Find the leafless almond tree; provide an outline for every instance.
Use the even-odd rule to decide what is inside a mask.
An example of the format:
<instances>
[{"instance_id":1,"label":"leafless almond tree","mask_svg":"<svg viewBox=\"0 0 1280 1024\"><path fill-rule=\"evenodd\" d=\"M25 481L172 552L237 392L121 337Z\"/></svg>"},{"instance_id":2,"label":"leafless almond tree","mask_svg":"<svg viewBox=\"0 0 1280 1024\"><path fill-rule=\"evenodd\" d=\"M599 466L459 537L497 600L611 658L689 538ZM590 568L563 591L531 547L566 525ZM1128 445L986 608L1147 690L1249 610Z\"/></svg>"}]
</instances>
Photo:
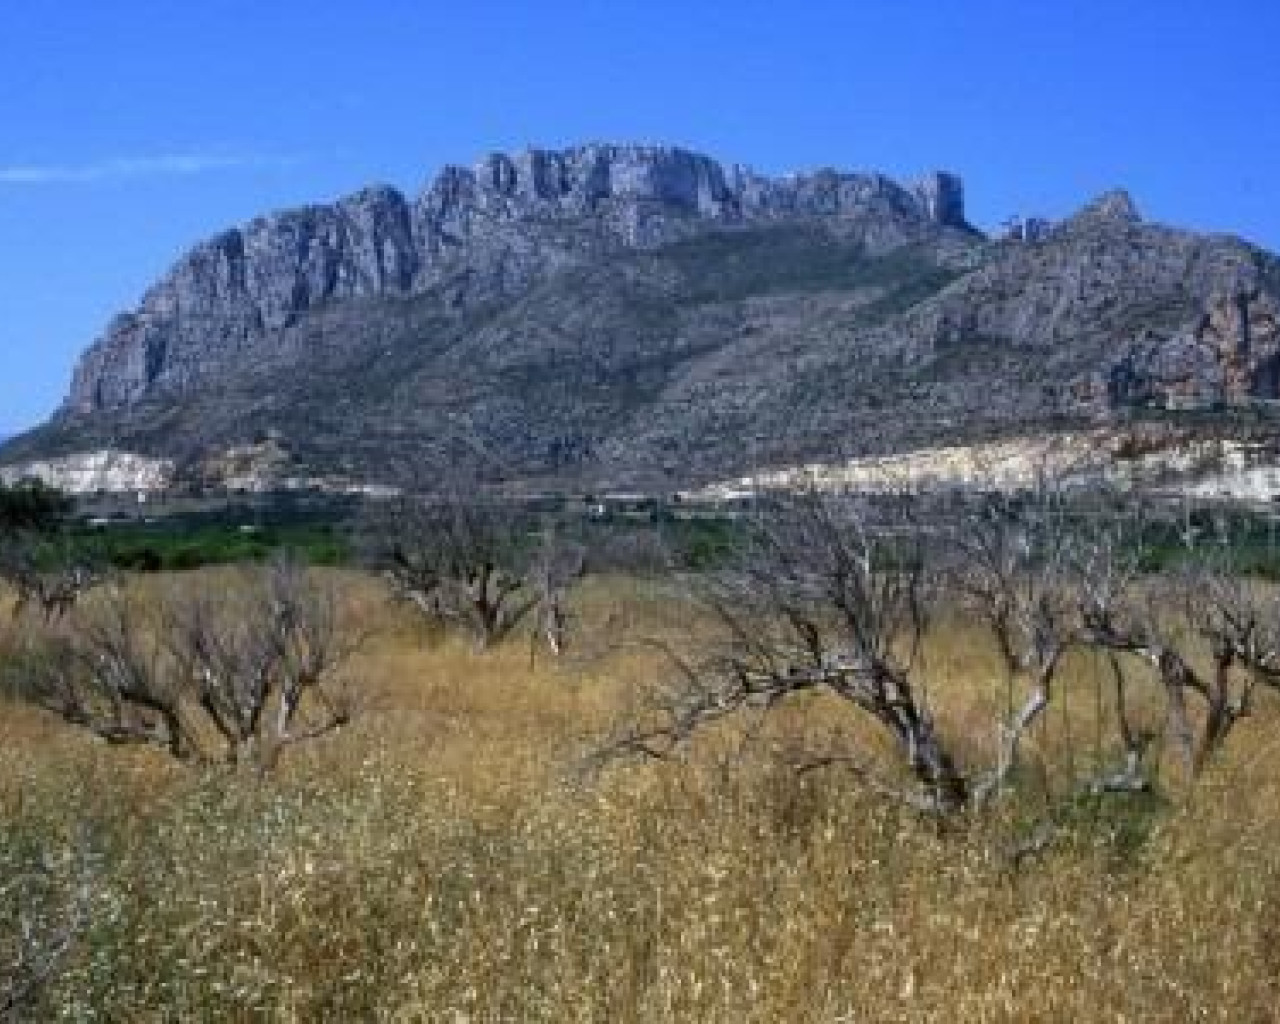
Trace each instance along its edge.
<instances>
[{"instance_id":1,"label":"leafless almond tree","mask_svg":"<svg viewBox=\"0 0 1280 1024\"><path fill-rule=\"evenodd\" d=\"M29 638L26 653L10 669L20 691L32 701L113 743L141 743L157 746L178 759L210 759L219 740L224 760L267 769L282 747L330 732L349 722L353 704L338 670L354 647L339 620L336 596L299 566L280 560L246 574L241 584L217 596L184 587L147 602L120 586L107 589L99 600L56 629Z\"/></svg>"},{"instance_id":2,"label":"leafless almond tree","mask_svg":"<svg viewBox=\"0 0 1280 1024\"><path fill-rule=\"evenodd\" d=\"M1123 678L1122 658L1135 659L1150 666L1164 693L1168 731L1190 773L1200 773L1226 741L1237 722L1253 712L1255 688L1280 686L1280 602L1274 590L1243 576L1215 551L1192 553L1184 564L1120 592L1113 588L1099 594L1105 575L1099 572L1086 590L1088 597L1081 640L1113 656L1118 681Z\"/></svg>"},{"instance_id":3,"label":"leafless almond tree","mask_svg":"<svg viewBox=\"0 0 1280 1024\"><path fill-rule=\"evenodd\" d=\"M955 602L986 624L1002 660L1005 676L1006 716L999 724L996 763L974 786L974 798L982 802L1000 791L1017 765L1021 740L1051 704L1062 658L1072 643L1074 622L1068 580L1073 552L1063 504L1051 490L1038 490L1033 496L994 494L963 498L935 519L936 533L930 552L939 562Z\"/></svg>"},{"instance_id":4,"label":"leafless almond tree","mask_svg":"<svg viewBox=\"0 0 1280 1024\"><path fill-rule=\"evenodd\" d=\"M413 605L430 620L459 628L471 636L478 650L485 650L510 637L526 620L534 619L534 636L541 636L554 653L563 649L567 625L566 591L585 569L585 551L550 524L535 533L536 523L518 503L450 494L442 497L405 498L383 509L370 528L376 559L399 596Z\"/></svg>"},{"instance_id":5,"label":"leafless almond tree","mask_svg":"<svg viewBox=\"0 0 1280 1024\"><path fill-rule=\"evenodd\" d=\"M820 689L839 697L888 736L911 785L895 783L895 771L856 751L819 760L850 765L872 784L920 808L945 814L985 806L1013 788L1023 738L1059 698L1060 666L1071 649L1094 650L1111 668L1114 738L1122 763L1079 781L1082 790L1131 792L1149 789L1147 755L1158 735L1133 722L1134 659L1152 666L1166 708L1168 734L1194 774L1202 769L1239 719L1251 711L1256 686L1280 684L1280 602L1272 593L1204 557L1154 578L1141 568L1149 525L1135 505L1097 493L1072 493L1043 486L1015 495L972 495L891 502L813 492L762 500L751 523L752 541L742 562L701 586L702 603L714 634L697 636L693 653L671 651L675 683L643 720L628 727L611 749L667 757L706 724L755 708L767 711L801 692ZM960 736L948 734L935 715L935 695L957 684L919 656L931 621L938 608L962 609L987 625L1003 663L1006 700L991 764L963 763Z\"/></svg>"},{"instance_id":6,"label":"leafless almond tree","mask_svg":"<svg viewBox=\"0 0 1280 1024\"><path fill-rule=\"evenodd\" d=\"M568 589L584 574L586 566L586 551L585 546L567 539L554 525L545 525L540 532L538 545L525 576L535 599L536 626L531 635L531 651L539 637L553 654L560 655L565 651L569 629Z\"/></svg>"},{"instance_id":7,"label":"leafless almond tree","mask_svg":"<svg viewBox=\"0 0 1280 1024\"><path fill-rule=\"evenodd\" d=\"M14 590L15 598L12 613L16 619L29 609L37 610L45 622L55 621L65 616L83 594L105 582L105 574L90 564L75 563L56 570L43 570L38 567L33 548L34 540L12 535L0 544L0 578Z\"/></svg>"},{"instance_id":8,"label":"leafless almond tree","mask_svg":"<svg viewBox=\"0 0 1280 1024\"><path fill-rule=\"evenodd\" d=\"M871 768L869 760L847 758L868 780L922 809L951 812L969 804L973 787L935 721L927 689L918 670L922 643L933 602L935 581L914 537L898 530L873 531L867 509L858 499L809 493L765 500L752 521L752 541L737 567L711 576L701 594L703 605L719 627L706 652L695 659L676 658L681 679L657 714L657 721L628 730L617 747L664 758L705 724L751 708L767 710L802 692L821 689L836 695L877 725L892 741L915 784L904 788Z\"/></svg>"}]
</instances>

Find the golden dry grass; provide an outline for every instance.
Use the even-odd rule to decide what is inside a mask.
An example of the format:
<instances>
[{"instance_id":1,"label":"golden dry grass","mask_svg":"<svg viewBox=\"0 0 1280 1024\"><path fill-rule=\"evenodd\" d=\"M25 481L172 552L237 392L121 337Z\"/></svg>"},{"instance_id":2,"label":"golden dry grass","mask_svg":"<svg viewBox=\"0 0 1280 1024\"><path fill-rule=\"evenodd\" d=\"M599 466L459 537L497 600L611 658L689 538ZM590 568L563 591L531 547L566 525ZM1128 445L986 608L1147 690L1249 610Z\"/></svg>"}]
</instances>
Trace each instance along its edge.
<instances>
[{"instance_id":1,"label":"golden dry grass","mask_svg":"<svg viewBox=\"0 0 1280 1024\"><path fill-rule=\"evenodd\" d=\"M265 782L174 765L152 752L106 748L29 708L0 704L0 869L36 848L55 852L87 842L95 857L94 918L40 1012L62 1020L835 1022L844 1021L1263 1021L1277 1018L1280 970L1280 777L1274 708L1243 724L1224 758L1189 795L1170 774L1171 805L1136 811L1116 802L1069 804L1060 845L1016 873L1000 853L1037 813L1037 794L1060 794L1095 756L1096 677L1086 660L1070 666L1071 699L1035 735L1028 760L1039 779L1031 798L993 821L962 823L943 832L836 773L796 776L775 754L799 740L858 730L831 701L812 700L788 710L748 745L726 729L681 763L617 765L596 776L582 771L583 758L662 665L639 649L554 664L517 642L482 657L455 639L427 636L402 612L388 612L370 580L344 579L353 614L384 626L353 664L366 698L362 716L340 735L293 751ZM991 712L1003 699L990 649L959 621L940 630L928 652L935 674L959 681L935 696L976 757L991 743ZM650 583L594 580L582 598L584 617L638 632L678 628L680 615Z\"/></svg>"}]
</instances>

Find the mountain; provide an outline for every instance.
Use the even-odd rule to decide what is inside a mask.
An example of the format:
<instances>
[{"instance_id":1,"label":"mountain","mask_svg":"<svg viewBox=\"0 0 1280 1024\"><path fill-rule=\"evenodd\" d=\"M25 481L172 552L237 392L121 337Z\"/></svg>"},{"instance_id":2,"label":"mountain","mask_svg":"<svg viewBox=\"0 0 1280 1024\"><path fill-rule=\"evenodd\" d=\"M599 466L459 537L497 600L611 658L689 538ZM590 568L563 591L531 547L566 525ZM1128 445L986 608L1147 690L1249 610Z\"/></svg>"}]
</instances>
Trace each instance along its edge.
<instances>
[{"instance_id":1,"label":"mountain","mask_svg":"<svg viewBox=\"0 0 1280 1024\"><path fill-rule=\"evenodd\" d=\"M86 351L63 407L50 423L1 447L0 461L9 464L109 449L173 460L185 474L247 462L280 477L378 482L428 477L465 463L494 479L540 487L666 488L696 484L762 467L1012 436L1124 418L1151 408L1237 409L1280 396L1280 262L1244 241L1146 224L1124 192L1106 194L1057 226L1036 222L992 240L966 223L962 182L943 172L903 185L881 175L831 171L773 179L675 147L592 145L564 150L490 155L472 168L448 167L416 198L380 185L340 201L262 217L197 245Z\"/></svg>"}]
</instances>

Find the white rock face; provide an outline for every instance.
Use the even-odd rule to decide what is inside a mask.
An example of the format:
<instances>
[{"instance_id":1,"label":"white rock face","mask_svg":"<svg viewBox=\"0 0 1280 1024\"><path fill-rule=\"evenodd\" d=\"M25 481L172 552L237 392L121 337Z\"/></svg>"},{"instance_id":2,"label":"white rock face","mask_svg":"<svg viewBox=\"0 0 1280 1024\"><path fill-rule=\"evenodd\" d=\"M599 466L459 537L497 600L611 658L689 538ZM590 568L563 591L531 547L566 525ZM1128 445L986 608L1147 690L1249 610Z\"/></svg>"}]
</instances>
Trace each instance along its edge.
<instances>
[{"instance_id":1,"label":"white rock face","mask_svg":"<svg viewBox=\"0 0 1280 1024\"><path fill-rule=\"evenodd\" d=\"M102 450L0 468L0 481L9 486L22 480L35 479L70 494L150 492L162 491L168 487L172 478L174 467L171 461L111 450Z\"/></svg>"},{"instance_id":2,"label":"white rock face","mask_svg":"<svg viewBox=\"0 0 1280 1024\"><path fill-rule=\"evenodd\" d=\"M0 467L0 483L7 485L33 479L73 495L104 493L147 494L162 492L173 486L175 468L172 461L112 450L76 454L59 458ZM227 493L264 493L274 491L311 491L320 493L358 495L375 498L389 498L401 493L398 488L373 482L348 480L338 477L304 477L284 475L282 471L288 461L287 456L272 444L230 448L206 466L206 483Z\"/></svg>"},{"instance_id":3,"label":"white rock face","mask_svg":"<svg viewBox=\"0 0 1280 1024\"><path fill-rule=\"evenodd\" d=\"M814 488L830 492L885 493L921 492L939 488L961 487L999 491L1026 489L1040 480L1085 484L1104 482L1112 486L1168 496L1263 502L1280 501L1280 464L1274 456L1235 441L1176 441L1132 454L1125 449L1134 440L1119 432L1100 430L1045 437L1030 437L965 446L927 448L896 455L855 459L842 463L814 463L753 474L720 482L682 495L686 500L720 502L764 492Z\"/></svg>"},{"instance_id":4,"label":"white rock face","mask_svg":"<svg viewBox=\"0 0 1280 1024\"><path fill-rule=\"evenodd\" d=\"M928 448L890 456L858 458L840 464L816 463L745 476L715 484L686 496L694 500L727 500L763 491L797 489L815 487L820 490L874 493L927 490L937 487L964 486L996 490L1026 487L1042 475L1058 478L1093 471L1108 458L1105 449L1083 443L1078 435L1042 439L1030 438L966 446Z\"/></svg>"}]
</instances>

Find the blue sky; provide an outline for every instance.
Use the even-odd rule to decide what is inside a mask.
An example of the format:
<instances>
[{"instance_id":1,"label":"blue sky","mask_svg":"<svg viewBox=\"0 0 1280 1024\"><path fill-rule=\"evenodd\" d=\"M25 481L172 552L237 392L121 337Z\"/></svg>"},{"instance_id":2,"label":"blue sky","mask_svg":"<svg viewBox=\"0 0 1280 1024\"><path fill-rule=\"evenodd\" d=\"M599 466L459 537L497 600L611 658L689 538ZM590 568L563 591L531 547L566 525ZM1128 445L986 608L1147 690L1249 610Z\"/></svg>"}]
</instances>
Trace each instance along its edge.
<instances>
[{"instance_id":1,"label":"blue sky","mask_svg":"<svg viewBox=\"0 0 1280 1024\"><path fill-rule=\"evenodd\" d=\"M675 142L775 173L830 165L910 176L935 167L957 170L966 178L972 220L989 227L1015 211L1060 216L1103 189L1124 184L1151 218L1238 234L1280 250L1280 58L1280 4L1272 0L850 0L712 3L561 0L557 3L276 0L111 0L14 0L0 7L0 433L33 425L59 403L75 359L114 312L130 307L188 244L270 208L328 199L378 180L414 191L444 162L470 162L488 150L595 140Z\"/></svg>"}]
</instances>

